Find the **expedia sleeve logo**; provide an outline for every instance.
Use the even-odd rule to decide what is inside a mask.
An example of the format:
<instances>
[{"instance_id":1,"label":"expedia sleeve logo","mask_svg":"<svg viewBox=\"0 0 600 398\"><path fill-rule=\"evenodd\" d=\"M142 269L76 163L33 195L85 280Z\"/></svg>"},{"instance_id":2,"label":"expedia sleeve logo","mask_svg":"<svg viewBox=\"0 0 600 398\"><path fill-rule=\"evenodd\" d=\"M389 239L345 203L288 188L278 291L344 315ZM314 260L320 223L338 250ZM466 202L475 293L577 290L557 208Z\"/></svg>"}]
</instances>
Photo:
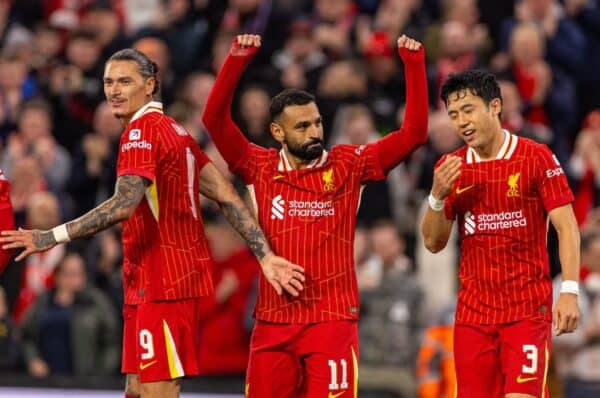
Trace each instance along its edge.
<instances>
[{"instance_id":1,"label":"expedia sleeve logo","mask_svg":"<svg viewBox=\"0 0 600 398\"><path fill-rule=\"evenodd\" d=\"M137 141L129 142L126 143L121 146L121 152L125 152L131 149L137 149L152 150L152 144L149 142L145 140L141 141Z\"/></svg>"}]
</instances>

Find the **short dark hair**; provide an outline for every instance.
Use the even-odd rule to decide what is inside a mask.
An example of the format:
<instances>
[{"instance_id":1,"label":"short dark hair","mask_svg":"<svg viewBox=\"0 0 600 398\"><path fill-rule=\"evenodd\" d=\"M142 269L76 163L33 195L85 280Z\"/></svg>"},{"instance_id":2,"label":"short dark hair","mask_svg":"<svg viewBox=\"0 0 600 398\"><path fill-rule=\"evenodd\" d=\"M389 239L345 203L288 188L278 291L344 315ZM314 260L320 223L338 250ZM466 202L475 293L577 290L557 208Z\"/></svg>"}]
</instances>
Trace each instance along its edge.
<instances>
[{"instance_id":1,"label":"short dark hair","mask_svg":"<svg viewBox=\"0 0 600 398\"><path fill-rule=\"evenodd\" d=\"M471 94L481 97L487 106L493 99L497 98L502 101L501 91L498 83L494 75L484 70L469 70L459 73L451 74L441 87L441 98L447 106L450 94L461 91L468 90Z\"/></svg>"},{"instance_id":2,"label":"short dark hair","mask_svg":"<svg viewBox=\"0 0 600 398\"><path fill-rule=\"evenodd\" d=\"M285 107L293 105L304 105L308 104L312 102L316 102L315 97L311 94L305 91L297 89L285 89L272 98L269 109L272 122L282 113Z\"/></svg>"},{"instance_id":3,"label":"short dark hair","mask_svg":"<svg viewBox=\"0 0 600 398\"><path fill-rule=\"evenodd\" d=\"M158 73L158 65L146 55L140 51L132 48L128 48L117 51L109 58L107 62L116 61L131 61L137 63L139 73L145 78L154 78L155 84L152 94L156 94L160 88L160 82L157 75Z\"/></svg>"}]
</instances>

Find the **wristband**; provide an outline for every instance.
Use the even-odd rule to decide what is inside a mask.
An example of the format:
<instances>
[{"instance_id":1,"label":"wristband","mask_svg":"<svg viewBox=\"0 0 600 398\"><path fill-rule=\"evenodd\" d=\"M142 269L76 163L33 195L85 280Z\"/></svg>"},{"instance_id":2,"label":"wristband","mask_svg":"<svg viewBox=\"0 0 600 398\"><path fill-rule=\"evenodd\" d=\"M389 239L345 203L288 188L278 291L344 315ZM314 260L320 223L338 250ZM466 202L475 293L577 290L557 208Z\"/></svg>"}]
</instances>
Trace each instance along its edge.
<instances>
[{"instance_id":1,"label":"wristband","mask_svg":"<svg viewBox=\"0 0 600 398\"><path fill-rule=\"evenodd\" d=\"M58 226L57 226L52 229L52 231L54 238L57 243L65 243L70 242L70 238L66 227L66 224L62 224Z\"/></svg>"},{"instance_id":2,"label":"wristband","mask_svg":"<svg viewBox=\"0 0 600 398\"><path fill-rule=\"evenodd\" d=\"M428 197L428 202L431 209L437 212L442 211L444 208L444 202L443 200L439 200L437 199L430 193Z\"/></svg>"},{"instance_id":3,"label":"wristband","mask_svg":"<svg viewBox=\"0 0 600 398\"><path fill-rule=\"evenodd\" d=\"M563 280L561 284L560 293L569 293L577 295L579 295L579 285L577 281L571 280Z\"/></svg>"}]
</instances>

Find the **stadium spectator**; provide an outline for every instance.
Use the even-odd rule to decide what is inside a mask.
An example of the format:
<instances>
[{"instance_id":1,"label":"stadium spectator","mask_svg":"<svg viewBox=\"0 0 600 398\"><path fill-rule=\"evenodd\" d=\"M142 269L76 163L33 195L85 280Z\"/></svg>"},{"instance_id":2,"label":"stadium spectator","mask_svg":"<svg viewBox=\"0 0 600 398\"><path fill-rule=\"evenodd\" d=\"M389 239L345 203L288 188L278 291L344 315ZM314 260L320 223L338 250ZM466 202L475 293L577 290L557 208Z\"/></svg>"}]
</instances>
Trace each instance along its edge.
<instances>
[{"instance_id":1,"label":"stadium spectator","mask_svg":"<svg viewBox=\"0 0 600 398\"><path fill-rule=\"evenodd\" d=\"M54 285L54 271L64 256L66 249L64 245L58 245L46 252L34 254L26 259L23 264L14 263L8 267L18 268L18 294L12 312L13 318L17 324L21 323L24 315L39 296ZM26 211L25 225L27 228L46 229L59 223L61 219L61 212L59 206L58 198L50 192L39 192L31 195Z\"/></svg>"},{"instance_id":2,"label":"stadium spectator","mask_svg":"<svg viewBox=\"0 0 600 398\"><path fill-rule=\"evenodd\" d=\"M501 124L503 128L517 135L532 139L537 142L549 145L552 141L554 135L552 131L548 126L541 123L532 123L526 119L523 114L525 107L523 99L522 99L517 86L513 81L499 79L498 82L501 92L503 103L503 109L501 117Z\"/></svg>"},{"instance_id":3,"label":"stadium spectator","mask_svg":"<svg viewBox=\"0 0 600 398\"><path fill-rule=\"evenodd\" d=\"M69 176L71 164L71 158L69 152L57 142L52 134L53 126L51 109L46 101L39 99L33 99L23 104L18 115L17 130L9 138L8 143L2 155L2 168L9 179L19 180L13 175L13 171L25 157L30 156L38 162L48 188L58 194L63 190Z\"/></svg>"},{"instance_id":4,"label":"stadium spectator","mask_svg":"<svg viewBox=\"0 0 600 398\"><path fill-rule=\"evenodd\" d=\"M105 101L97 106L94 113L93 131L84 135L80 145L75 151L73 157L73 165L68 182L67 189L73 200L73 213L78 216L105 200L110 196L116 181L114 174L114 170L116 166L119 148L119 140L123 127L113 115L109 104Z\"/></svg>"},{"instance_id":5,"label":"stadium spectator","mask_svg":"<svg viewBox=\"0 0 600 398\"><path fill-rule=\"evenodd\" d=\"M600 110L596 110L591 112L585 119L583 128L578 134L576 138L574 147L566 169L575 193L574 211L580 225L585 224L592 209L600 206Z\"/></svg>"},{"instance_id":6,"label":"stadium spectator","mask_svg":"<svg viewBox=\"0 0 600 398\"><path fill-rule=\"evenodd\" d=\"M15 326L11 318L8 306L6 295L4 290L0 285L0 349L3 354L0 358L0 370L3 371L13 372L17 370L17 365L21 355L21 343L18 330Z\"/></svg>"},{"instance_id":7,"label":"stadium spectator","mask_svg":"<svg viewBox=\"0 0 600 398\"><path fill-rule=\"evenodd\" d=\"M436 166L429 202L421 227L425 245L431 252L438 252L447 245L455 218L462 238L459 275L461 283L458 297L454 348L459 396L484 397L504 395L509 398L542 396L547 393L546 377L552 328L558 334L573 332L577 327L579 312L577 303L579 272L579 233L572 208L573 196L559 162L547 147L503 130L500 123L502 104L500 89L493 75L480 71L467 71L450 77L443 85L441 95L456 132L467 144L442 158ZM563 281L560 296L552 311L552 290L546 242L548 218L558 232Z\"/></svg>"},{"instance_id":8,"label":"stadium spectator","mask_svg":"<svg viewBox=\"0 0 600 398\"><path fill-rule=\"evenodd\" d=\"M476 0L447 0L442 2L442 14L440 22L435 22L428 26L423 43L428 47L428 62L435 63L442 54L440 54L441 38L441 30L444 22L452 21L461 23L466 28L469 39L468 45L471 46L477 57L479 59L485 62L491 55L493 43L487 25L480 23L480 12Z\"/></svg>"},{"instance_id":9,"label":"stadium spectator","mask_svg":"<svg viewBox=\"0 0 600 398\"><path fill-rule=\"evenodd\" d=\"M375 282L371 288L361 290L360 295L361 317L359 323L359 339L361 346L361 360L359 371L361 378L361 385L393 391L400 396L414 396L416 389L413 376L418 349L423 328L422 291L413 273L411 262L404 253L405 243L396 226L389 220L380 220L371 228L371 242L373 249L373 257L371 266L374 270Z\"/></svg>"},{"instance_id":10,"label":"stadium spectator","mask_svg":"<svg viewBox=\"0 0 600 398\"><path fill-rule=\"evenodd\" d=\"M133 43L133 48L147 55L149 59L156 63L157 67L157 77L160 82L160 90L157 94L157 98L163 103L167 105L171 104L175 96L174 91L176 86L174 72L171 66L172 59L169 47L165 41L158 37L143 37Z\"/></svg>"},{"instance_id":11,"label":"stadium spectator","mask_svg":"<svg viewBox=\"0 0 600 398\"><path fill-rule=\"evenodd\" d=\"M113 196L81 217L50 229L2 231L0 240L4 249L23 249L16 259L20 260L31 254L46 251L73 239L87 237L123 221L124 264L123 275L125 295L122 371L127 374L126 396L175 397L179 395L180 378L199 373L196 353L199 297L211 294L210 258L197 199L200 193L218 202L226 218L244 238L260 262L267 281L282 295L283 290L296 295L302 289L303 269L273 254L264 235L231 184L214 168L189 135L176 121L164 116L161 103L152 99L159 90L158 66L146 56L136 49L124 49L112 55L105 67L104 78L105 93L114 115L127 127L121 137L115 192ZM46 373L46 367L40 365L36 372Z\"/></svg>"},{"instance_id":12,"label":"stadium spectator","mask_svg":"<svg viewBox=\"0 0 600 398\"><path fill-rule=\"evenodd\" d=\"M214 260L213 275L215 286L215 292L214 297L210 297L203 306L202 324L200 331L202 344L199 348L200 366L199 373L203 375L244 375L248 361L250 338L250 330L246 329L244 322L250 298L258 273L259 267L254 256L234 230L220 216L216 221L208 224L207 236L211 249L211 254Z\"/></svg>"},{"instance_id":13,"label":"stadium spectator","mask_svg":"<svg viewBox=\"0 0 600 398\"><path fill-rule=\"evenodd\" d=\"M36 87L35 80L29 77L29 66L23 61L14 56L3 54L0 58L0 91L2 95L0 99L0 143L6 144L9 135L17 126L18 120L23 104L36 93Z\"/></svg>"},{"instance_id":14,"label":"stadium spectator","mask_svg":"<svg viewBox=\"0 0 600 398\"><path fill-rule=\"evenodd\" d=\"M456 385L456 377L453 348L454 344L454 321L456 309L456 304L452 303L444 308L438 315L434 323L425 330L422 343L419 350L417 363L418 395L419 398L451 398L455 397Z\"/></svg>"},{"instance_id":15,"label":"stadium spectator","mask_svg":"<svg viewBox=\"0 0 600 398\"><path fill-rule=\"evenodd\" d=\"M54 287L37 298L35 302L28 311L21 326L23 338L24 361L30 374L35 377L45 377L51 374L86 375L110 375L116 371L119 363L119 334L117 317L114 309L103 293L88 284L84 262L81 256L69 251L54 270Z\"/></svg>"},{"instance_id":16,"label":"stadium spectator","mask_svg":"<svg viewBox=\"0 0 600 398\"><path fill-rule=\"evenodd\" d=\"M120 244L122 229L117 225L99 233L84 247L84 256L90 281L109 298L118 314L120 330L123 327L121 314L124 300L123 294L122 277L123 250Z\"/></svg>"},{"instance_id":17,"label":"stadium spectator","mask_svg":"<svg viewBox=\"0 0 600 398\"><path fill-rule=\"evenodd\" d=\"M281 150L267 149L251 144L231 118L231 106L235 89L244 69L260 46L261 37L256 35L241 35L236 37L211 92L203 117L207 130L232 171L253 187L252 193L256 214L275 248L304 266L307 271L307 287L300 297L276 297L269 291L264 278L259 278L258 298L255 313L257 318L251 343L246 395L250 397L341 394L356 390L358 351L357 321L359 311L353 255L355 216L362 184L372 180L380 180L426 139L427 103L424 51L420 43L405 36L398 38L397 48L405 64L408 103L404 127L369 145L336 145L328 152L324 150L322 117L312 95L298 90L285 90L272 99L270 109L271 119L270 132L281 146ZM343 82L337 79L332 87Z\"/></svg>"},{"instance_id":18,"label":"stadium spectator","mask_svg":"<svg viewBox=\"0 0 600 398\"><path fill-rule=\"evenodd\" d=\"M565 0L564 4L566 15L570 17L581 29L585 36L586 44L584 51L586 55L583 64L581 73L574 76L578 81L579 108L578 115L584 115L591 111L600 107L600 78L597 72L600 68L600 0Z\"/></svg>"},{"instance_id":19,"label":"stadium spectator","mask_svg":"<svg viewBox=\"0 0 600 398\"><path fill-rule=\"evenodd\" d=\"M564 389L564 395L568 398L583 398L600 396L600 368L594 365L600 360L600 229L594 228L582 233L581 250L581 256L582 264L587 268L589 272L582 284L580 303L581 302L582 322L575 333L558 337L553 340L555 358L554 362L557 372L565 382ZM555 293L554 300L558 298L556 292L559 291L560 279L558 275L554 280Z\"/></svg>"},{"instance_id":20,"label":"stadium spectator","mask_svg":"<svg viewBox=\"0 0 600 398\"><path fill-rule=\"evenodd\" d=\"M533 24L539 27L547 53L547 58L553 69L557 67L573 75L580 73L583 63L583 59L580 55L584 52L586 44L585 36L576 23L565 15L560 4L557 0L521 0L515 2L514 16L504 21L500 38L500 49L508 54L513 29L520 24Z\"/></svg>"}]
</instances>

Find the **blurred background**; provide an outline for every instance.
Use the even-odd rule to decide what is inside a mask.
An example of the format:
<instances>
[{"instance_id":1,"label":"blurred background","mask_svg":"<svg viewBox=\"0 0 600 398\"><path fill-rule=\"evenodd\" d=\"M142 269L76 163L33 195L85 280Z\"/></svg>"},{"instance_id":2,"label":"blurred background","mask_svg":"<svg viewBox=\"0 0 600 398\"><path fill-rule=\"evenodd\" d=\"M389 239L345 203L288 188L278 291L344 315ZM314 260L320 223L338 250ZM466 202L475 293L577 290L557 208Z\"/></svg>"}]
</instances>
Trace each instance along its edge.
<instances>
[{"instance_id":1,"label":"blurred background","mask_svg":"<svg viewBox=\"0 0 600 398\"><path fill-rule=\"evenodd\" d=\"M236 33L260 33L263 45L243 77L231 112L251 141L266 146L276 145L268 132L270 96L285 88L300 88L315 93L323 116L327 143L366 144L401 126L405 102L403 68L395 48L395 40L404 32L426 46L430 110L428 143L390 173L387 181L370 184L364 193L355 240L355 259L361 298L360 342L361 346L360 397L420 398L449 397L453 386L452 327L456 290L458 248L455 234L445 251L434 256L425 250L416 230L438 157L461 146L439 99L440 85L449 74L472 68L487 68L499 78L503 96L502 124L507 130L549 145L562 163L576 197L574 208L583 234L581 303L583 318L577 333L555 339L550 378L552 397L579 398L600 397L600 73L600 0L313 0L0 0L0 167L12 183L12 199L18 226L45 229L82 214L113 194L118 141L122 128L103 100L102 65L113 52L124 47L136 47L158 63L165 112L180 121L223 172L232 178L201 123L201 115L214 79ZM122 291L120 229L115 227L87 240L74 242L11 264L0 278L0 396L122 396L120 369ZM258 266L243 242L220 217L213 204L205 200L203 212L214 261L215 294L203 307L203 376L182 384L189 397L242 397ZM548 240L553 278L560 270L553 231ZM245 187L233 179L242 194Z\"/></svg>"}]
</instances>

